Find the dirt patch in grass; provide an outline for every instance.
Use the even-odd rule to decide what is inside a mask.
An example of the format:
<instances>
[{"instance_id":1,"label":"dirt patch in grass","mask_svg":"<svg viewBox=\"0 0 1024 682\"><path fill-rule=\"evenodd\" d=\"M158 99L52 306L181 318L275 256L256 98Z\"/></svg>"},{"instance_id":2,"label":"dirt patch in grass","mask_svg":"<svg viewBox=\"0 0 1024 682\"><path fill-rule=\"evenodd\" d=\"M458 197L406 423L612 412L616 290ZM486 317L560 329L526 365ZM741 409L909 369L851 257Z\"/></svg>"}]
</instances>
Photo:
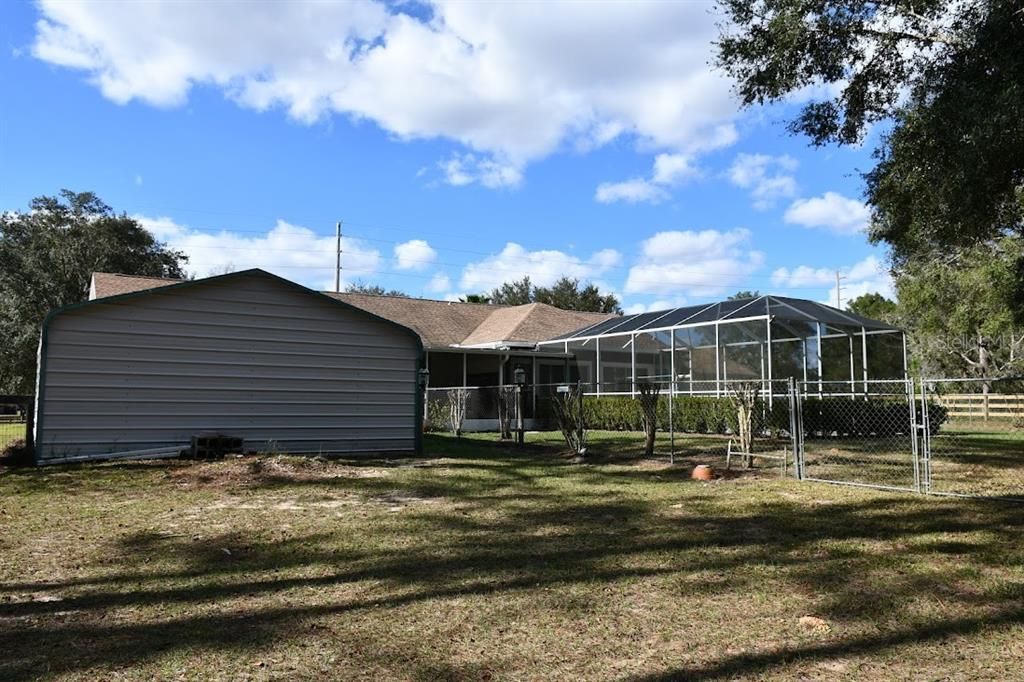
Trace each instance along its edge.
<instances>
[{"instance_id":1,"label":"dirt patch in grass","mask_svg":"<svg viewBox=\"0 0 1024 682\"><path fill-rule=\"evenodd\" d=\"M196 462L187 461L167 462L152 462L152 467L166 468L166 479L178 487L219 488L254 487L271 484L327 482L338 479L383 478L390 475L387 467L367 465L353 466L339 461L319 458L280 455L270 456L258 456L230 457L224 460Z\"/></svg>"}]
</instances>

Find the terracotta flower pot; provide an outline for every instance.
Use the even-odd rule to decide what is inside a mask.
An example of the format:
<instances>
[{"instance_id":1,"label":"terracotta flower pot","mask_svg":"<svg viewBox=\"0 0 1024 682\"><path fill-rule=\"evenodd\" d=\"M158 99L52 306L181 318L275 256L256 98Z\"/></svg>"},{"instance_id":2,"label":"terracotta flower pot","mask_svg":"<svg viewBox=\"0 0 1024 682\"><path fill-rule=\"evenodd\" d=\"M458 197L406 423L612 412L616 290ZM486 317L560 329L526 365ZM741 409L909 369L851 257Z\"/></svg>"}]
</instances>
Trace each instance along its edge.
<instances>
[{"instance_id":1,"label":"terracotta flower pot","mask_svg":"<svg viewBox=\"0 0 1024 682\"><path fill-rule=\"evenodd\" d=\"M714 473L713 469L707 465L697 465L693 470L691 474L692 479L704 481L709 481L713 479Z\"/></svg>"}]
</instances>

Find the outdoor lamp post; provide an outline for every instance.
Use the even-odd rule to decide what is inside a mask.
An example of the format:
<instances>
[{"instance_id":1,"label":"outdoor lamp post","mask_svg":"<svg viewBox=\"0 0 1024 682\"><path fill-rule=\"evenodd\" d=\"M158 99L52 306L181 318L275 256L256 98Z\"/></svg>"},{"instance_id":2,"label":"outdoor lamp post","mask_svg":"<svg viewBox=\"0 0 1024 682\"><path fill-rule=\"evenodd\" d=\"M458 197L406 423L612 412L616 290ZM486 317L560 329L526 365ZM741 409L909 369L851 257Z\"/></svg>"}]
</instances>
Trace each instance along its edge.
<instances>
[{"instance_id":1,"label":"outdoor lamp post","mask_svg":"<svg viewBox=\"0 0 1024 682\"><path fill-rule=\"evenodd\" d=\"M516 367L513 374L513 381L515 385L516 401L517 442L520 446L524 444L523 394L523 388L526 383L526 371L521 367Z\"/></svg>"},{"instance_id":2,"label":"outdoor lamp post","mask_svg":"<svg viewBox=\"0 0 1024 682\"><path fill-rule=\"evenodd\" d=\"M428 402L427 389L429 385L429 379L430 373L427 368L420 368L417 373L417 382L423 398L423 421L426 422L428 415Z\"/></svg>"}]
</instances>

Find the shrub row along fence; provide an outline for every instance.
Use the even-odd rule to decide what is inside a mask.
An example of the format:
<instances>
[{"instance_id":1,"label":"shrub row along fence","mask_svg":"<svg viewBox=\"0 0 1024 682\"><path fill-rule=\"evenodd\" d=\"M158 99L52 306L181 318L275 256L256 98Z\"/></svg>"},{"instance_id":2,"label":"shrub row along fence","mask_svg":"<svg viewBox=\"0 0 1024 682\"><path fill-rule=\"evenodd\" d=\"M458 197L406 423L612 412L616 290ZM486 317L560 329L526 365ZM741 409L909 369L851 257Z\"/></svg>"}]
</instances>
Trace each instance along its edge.
<instances>
[{"instance_id":1,"label":"shrub row along fence","mask_svg":"<svg viewBox=\"0 0 1024 682\"><path fill-rule=\"evenodd\" d=\"M653 413L656 430L671 437L660 441L658 454L687 456L705 463L722 464L730 451L754 455L773 467L779 464L802 479L939 494L1024 499L1024 386L1020 380L910 380L858 382L856 393L851 393L849 382L797 381L756 382L754 400L748 419L751 438L743 440L737 391L752 382L737 381L726 384L720 396L706 396L672 393L670 382L652 382L658 391ZM462 391L461 430L503 430L506 437L512 437L521 413L526 430L557 430L559 426L552 405L566 386L554 384L521 387L480 387L468 389L430 388L427 403L427 428L452 431L452 404ZM582 420L587 429L629 432L645 431L646 421L643 401L631 386L603 387L603 395L597 396L592 385L582 384ZM1020 403L1019 410L1006 407Z\"/></svg>"}]
</instances>

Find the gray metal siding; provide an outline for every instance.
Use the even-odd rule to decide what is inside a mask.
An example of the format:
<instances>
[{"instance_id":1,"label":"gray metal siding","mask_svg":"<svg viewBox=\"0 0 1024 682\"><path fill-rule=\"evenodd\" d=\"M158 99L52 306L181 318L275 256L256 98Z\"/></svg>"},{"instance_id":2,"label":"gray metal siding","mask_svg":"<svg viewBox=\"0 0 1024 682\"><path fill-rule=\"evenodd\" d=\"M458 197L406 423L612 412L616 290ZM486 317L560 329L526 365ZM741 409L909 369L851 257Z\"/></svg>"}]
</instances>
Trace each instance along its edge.
<instances>
[{"instance_id":1,"label":"gray metal siding","mask_svg":"<svg viewBox=\"0 0 1024 682\"><path fill-rule=\"evenodd\" d=\"M399 327L261 274L243 274L107 301L99 301L57 315L49 325L40 384L41 403L36 456L39 462L184 444L200 431L217 431L246 438L246 448L296 452L344 453L414 451L416 440L416 378L420 349L415 337Z\"/></svg>"}]
</instances>

